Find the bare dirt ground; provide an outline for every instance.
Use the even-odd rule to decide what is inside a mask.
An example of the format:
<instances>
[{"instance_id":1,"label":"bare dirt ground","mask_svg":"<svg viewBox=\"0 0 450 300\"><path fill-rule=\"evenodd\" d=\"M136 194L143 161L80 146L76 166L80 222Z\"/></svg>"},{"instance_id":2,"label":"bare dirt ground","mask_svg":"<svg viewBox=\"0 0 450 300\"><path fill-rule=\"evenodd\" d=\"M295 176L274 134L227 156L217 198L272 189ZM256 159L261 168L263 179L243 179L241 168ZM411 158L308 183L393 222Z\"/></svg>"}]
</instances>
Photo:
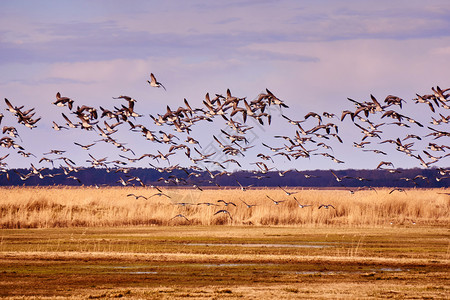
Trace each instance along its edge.
<instances>
[{"instance_id":1,"label":"bare dirt ground","mask_svg":"<svg viewBox=\"0 0 450 300\"><path fill-rule=\"evenodd\" d=\"M84 299L120 298L133 299L169 299L182 298L205 299L235 299L350 298L447 299L450 292L449 278L450 256L449 229L433 227L335 228L204 226L179 226L165 227L150 227L26 229L2 230L0 234L0 297L10 299L57 299L61 298Z\"/></svg>"}]
</instances>

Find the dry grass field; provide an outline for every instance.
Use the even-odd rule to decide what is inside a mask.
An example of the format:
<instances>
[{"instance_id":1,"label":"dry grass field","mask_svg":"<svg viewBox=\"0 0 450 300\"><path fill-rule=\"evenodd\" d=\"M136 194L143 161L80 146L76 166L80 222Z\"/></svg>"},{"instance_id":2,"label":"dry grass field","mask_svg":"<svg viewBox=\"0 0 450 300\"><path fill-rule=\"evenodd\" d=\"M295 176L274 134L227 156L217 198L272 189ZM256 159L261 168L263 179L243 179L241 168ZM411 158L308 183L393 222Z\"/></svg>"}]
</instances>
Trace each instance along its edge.
<instances>
[{"instance_id":1,"label":"dry grass field","mask_svg":"<svg viewBox=\"0 0 450 300\"><path fill-rule=\"evenodd\" d=\"M319 190L287 189L294 195L287 195L279 188L239 190L235 189L206 189L202 192L183 189L164 189L163 193L169 195L137 199L129 194L152 196L157 192L150 188L113 187L109 188L41 187L1 188L0 218L0 297L7 299L107 299L115 298L136 299L290 299L294 298L373 299L391 298L404 299L448 299L450 284L448 273L450 266L449 212L450 202L449 190L408 190L404 192L381 189L351 193L345 190ZM319 208L320 204L332 204L335 208ZM302 204L312 205L301 209L293 196ZM230 214L214 213L225 208ZM237 204L225 206L221 200ZM182 213L188 220L174 216ZM242 201L256 206L248 208ZM267 196L280 203L275 205Z\"/></svg>"},{"instance_id":2,"label":"dry grass field","mask_svg":"<svg viewBox=\"0 0 450 300\"><path fill-rule=\"evenodd\" d=\"M153 225L276 225L303 226L371 226L410 225L414 224L446 226L450 225L450 198L448 189L409 189L403 192L390 189L365 190L352 193L346 190L288 189L294 195L286 195L280 188L251 189L244 191L237 189L206 189L202 191L191 189L164 189L162 196L154 195L158 192L153 188L113 187L97 189L93 187L9 187L0 189L0 227L5 228L31 228L120 226ZM322 204L332 204L333 208L318 208ZM137 199L129 194L151 197ZM214 214L218 211L225 209L230 213ZM312 205L300 208L294 197L303 205ZM226 206L218 200L235 203ZM187 218L175 217L180 214ZM245 204L256 205L249 208ZM281 203L275 204L271 199Z\"/></svg>"},{"instance_id":3,"label":"dry grass field","mask_svg":"<svg viewBox=\"0 0 450 300\"><path fill-rule=\"evenodd\" d=\"M450 265L450 249L448 229L428 226L373 228L303 228L288 226L162 226L25 229L5 229L1 231L0 258L0 297L10 299L111 299L115 298L136 299L281 299L305 298L314 299L381 299L385 298L406 299L448 299L450 288L448 273Z\"/></svg>"}]
</instances>

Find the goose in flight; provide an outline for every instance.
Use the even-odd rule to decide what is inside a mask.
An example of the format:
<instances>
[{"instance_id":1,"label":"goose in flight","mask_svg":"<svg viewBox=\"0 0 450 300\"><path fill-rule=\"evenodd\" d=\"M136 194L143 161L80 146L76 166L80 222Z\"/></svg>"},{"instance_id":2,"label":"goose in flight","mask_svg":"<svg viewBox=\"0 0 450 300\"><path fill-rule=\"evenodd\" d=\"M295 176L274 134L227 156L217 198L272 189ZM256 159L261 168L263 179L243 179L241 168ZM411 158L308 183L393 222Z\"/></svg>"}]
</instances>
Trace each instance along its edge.
<instances>
[{"instance_id":1,"label":"goose in flight","mask_svg":"<svg viewBox=\"0 0 450 300\"><path fill-rule=\"evenodd\" d=\"M75 124L69 119L68 118L63 112L62 115L64 119L65 119L67 123L66 124L71 128L76 128L80 125L79 124Z\"/></svg>"},{"instance_id":2,"label":"goose in flight","mask_svg":"<svg viewBox=\"0 0 450 300\"><path fill-rule=\"evenodd\" d=\"M406 195L406 190L405 190L401 188L396 188L392 189L389 193L390 194L394 192L395 191L404 192Z\"/></svg>"},{"instance_id":3,"label":"goose in flight","mask_svg":"<svg viewBox=\"0 0 450 300\"><path fill-rule=\"evenodd\" d=\"M267 195L265 196L272 201L275 205L277 205L285 201L286 200L283 200L277 201L273 199Z\"/></svg>"},{"instance_id":4,"label":"goose in flight","mask_svg":"<svg viewBox=\"0 0 450 300\"><path fill-rule=\"evenodd\" d=\"M190 144L196 144L201 148L202 148L198 141L193 138L189 136L188 136L186 140L184 141Z\"/></svg>"},{"instance_id":5,"label":"goose in flight","mask_svg":"<svg viewBox=\"0 0 450 300\"><path fill-rule=\"evenodd\" d=\"M287 120L288 122L289 123L293 125L298 125L306 120L299 121L293 120L286 116L282 114L281 116Z\"/></svg>"},{"instance_id":6,"label":"goose in flight","mask_svg":"<svg viewBox=\"0 0 450 300\"><path fill-rule=\"evenodd\" d=\"M363 141L360 143L353 142L353 147L360 148L364 148L364 145L372 143L367 141Z\"/></svg>"},{"instance_id":7,"label":"goose in flight","mask_svg":"<svg viewBox=\"0 0 450 300\"><path fill-rule=\"evenodd\" d=\"M176 218L184 218L187 222L191 222L190 221L187 217L182 214L177 214L177 215L173 217L168 221L170 221Z\"/></svg>"},{"instance_id":8,"label":"goose in flight","mask_svg":"<svg viewBox=\"0 0 450 300\"><path fill-rule=\"evenodd\" d=\"M164 86L164 85L157 81L153 73L151 73L150 76L151 80L149 81L148 79L147 82L151 85L149 86L155 87L159 87L157 88L161 87L164 88L165 91L166 89Z\"/></svg>"},{"instance_id":9,"label":"goose in flight","mask_svg":"<svg viewBox=\"0 0 450 300\"><path fill-rule=\"evenodd\" d=\"M122 95L118 97L111 97L114 99L123 99L127 101L128 103L133 102L137 102L136 100L131 97L124 95Z\"/></svg>"},{"instance_id":10,"label":"goose in flight","mask_svg":"<svg viewBox=\"0 0 450 300\"><path fill-rule=\"evenodd\" d=\"M22 181L24 181L28 179L32 174L33 173L29 173L25 175L20 173L16 170L13 171L19 176Z\"/></svg>"},{"instance_id":11,"label":"goose in flight","mask_svg":"<svg viewBox=\"0 0 450 300\"><path fill-rule=\"evenodd\" d=\"M9 156L9 153L7 154L2 157L0 157L0 164L1 166L5 166L8 164L2 161Z\"/></svg>"},{"instance_id":12,"label":"goose in flight","mask_svg":"<svg viewBox=\"0 0 450 300\"><path fill-rule=\"evenodd\" d=\"M435 179L438 183L439 182L442 180L446 180L444 179L450 178L450 176L445 176L441 177L435 177Z\"/></svg>"},{"instance_id":13,"label":"goose in flight","mask_svg":"<svg viewBox=\"0 0 450 300\"><path fill-rule=\"evenodd\" d=\"M250 208L254 206L258 206L255 204L249 204L244 201L245 200L239 199L240 201L244 203L247 207L248 208Z\"/></svg>"},{"instance_id":14,"label":"goose in flight","mask_svg":"<svg viewBox=\"0 0 450 300\"><path fill-rule=\"evenodd\" d=\"M224 164L229 162L237 164L239 167L243 167L241 165L237 160L233 159L228 159L222 162Z\"/></svg>"},{"instance_id":15,"label":"goose in flight","mask_svg":"<svg viewBox=\"0 0 450 300\"><path fill-rule=\"evenodd\" d=\"M149 197L148 198L148 199L153 197L156 196L160 196L158 197L164 196L168 198L172 198L170 196L165 194L161 192L157 193L156 193L152 195Z\"/></svg>"},{"instance_id":16,"label":"goose in flight","mask_svg":"<svg viewBox=\"0 0 450 300\"><path fill-rule=\"evenodd\" d=\"M223 214L227 214L230 218L232 221L233 219L230 213L228 213L230 212L224 209L221 210L220 210L214 213L214 215L221 214L221 213Z\"/></svg>"},{"instance_id":17,"label":"goose in flight","mask_svg":"<svg viewBox=\"0 0 450 300\"><path fill-rule=\"evenodd\" d=\"M193 203L183 202L177 202L179 203L174 203L174 205L178 205L184 207L192 205L194 205Z\"/></svg>"},{"instance_id":18,"label":"goose in flight","mask_svg":"<svg viewBox=\"0 0 450 300\"><path fill-rule=\"evenodd\" d=\"M240 183L240 182L236 180L236 181L240 187L240 189L243 191L245 191L250 187L254 185L244 186Z\"/></svg>"},{"instance_id":19,"label":"goose in flight","mask_svg":"<svg viewBox=\"0 0 450 300\"><path fill-rule=\"evenodd\" d=\"M66 178L71 179L72 179L76 181L80 184L81 184L81 180L78 178L74 176L69 176Z\"/></svg>"},{"instance_id":20,"label":"goose in flight","mask_svg":"<svg viewBox=\"0 0 450 300\"><path fill-rule=\"evenodd\" d=\"M289 108L283 101L278 98L270 91L266 88L266 93L267 91L266 98L268 99L269 103L269 105L273 103L273 104L278 105L279 105L280 109L282 107Z\"/></svg>"},{"instance_id":21,"label":"goose in flight","mask_svg":"<svg viewBox=\"0 0 450 300\"><path fill-rule=\"evenodd\" d=\"M300 208L303 208L308 207L313 205L300 204L300 203L296 198L295 196L293 197L294 199L297 203Z\"/></svg>"},{"instance_id":22,"label":"goose in flight","mask_svg":"<svg viewBox=\"0 0 450 300\"><path fill-rule=\"evenodd\" d=\"M9 136L14 138L18 137L22 140L20 137L16 128L12 126L4 126L2 130L3 135L4 134L7 133Z\"/></svg>"},{"instance_id":23,"label":"goose in flight","mask_svg":"<svg viewBox=\"0 0 450 300\"><path fill-rule=\"evenodd\" d=\"M75 142L74 143L74 144L81 147L81 148L85 150L89 150L90 148L91 147L95 145L96 143L89 144L87 145L83 145L79 143Z\"/></svg>"},{"instance_id":24,"label":"goose in flight","mask_svg":"<svg viewBox=\"0 0 450 300\"><path fill-rule=\"evenodd\" d=\"M251 164L255 164L260 169L260 173L265 174L266 174L272 169L274 168L268 168L268 167L265 163L261 162L256 162L254 163L249 163Z\"/></svg>"},{"instance_id":25,"label":"goose in flight","mask_svg":"<svg viewBox=\"0 0 450 300\"><path fill-rule=\"evenodd\" d=\"M320 125L322 123L322 119L320 115L314 112L309 112L309 113L305 115L304 120L306 120L310 117L313 117L318 119Z\"/></svg>"},{"instance_id":26,"label":"goose in flight","mask_svg":"<svg viewBox=\"0 0 450 300\"><path fill-rule=\"evenodd\" d=\"M306 179L313 178L319 178L320 176L309 174L304 174L304 176Z\"/></svg>"},{"instance_id":27,"label":"goose in flight","mask_svg":"<svg viewBox=\"0 0 450 300\"><path fill-rule=\"evenodd\" d=\"M277 170L278 171L278 175L281 177L283 177L286 173L290 171L291 170L287 170L283 171Z\"/></svg>"},{"instance_id":28,"label":"goose in flight","mask_svg":"<svg viewBox=\"0 0 450 300\"><path fill-rule=\"evenodd\" d=\"M353 177L348 176L344 176L340 177L335 174L331 169L330 171L335 178L337 182L341 182L342 180L347 178L348 179Z\"/></svg>"},{"instance_id":29,"label":"goose in flight","mask_svg":"<svg viewBox=\"0 0 450 300\"><path fill-rule=\"evenodd\" d=\"M106 166L106 159L107 159L106 157L99 159L94 158L91 154L88 154L92 160L86 160L86 162L89 162L93 165L91 166Z\"/></svg>"},{"instance_id":30,"label":"goose in flight","mask_svg":"<svg viewBox=\"0 0 450 300\"><path fill-rule=\"evenodd\" d=\"M219 199L221 200L217 200L217 202L221 202L224 203L225 206L232 205L236 207L236 204L232 202L226 202L225 200Z\"/></svg>"},{"instance_id":31,"label":"goose in flight","mask_svg":"<svg viewBox=\"0 0 450 300\"><path fill-rule=\"evenodd\" d=\"M429 143L429 146L427 148L433 151L445 151L446 147L448 149L450 149L450 147L445 145L441 145L441 146L434 143Z\"/></svg>"},{"instance_id":32,"label":"goose in flight","mask_svg":"<svg viewBox=\"0 0 450 300\"><path fill-rule=\"evenodd\" d=\"M333 113L323 112L323 113L322 115L327 118L331 118L336 117L337 119L337 116Z\"/></svg>"},{"instance_id":33,"label":"goose in flight","mask_svg":"<svg viewBox=\"0 0 450 300\"><path fill-rule=\"evenodd\" d=\"M195 184L193 184L192 187L200 191L203 191L203 189L197 185Z\"/></svg>"},{"instance_id":34,"label":"goose in flight","mask_svg":"<svg viewBox=\"0 0 450 300\"><path fill-rule=\"evenodd\" d=\"M22 151L24 150L21 150L17 152L19 154L23 156L24 157L28 157L32 156L36 157L37 156L32 153L28 152L29 153Z\"/></svg>"},{"instance_id":35,"label":"goose in flight","mask_svg":"<svg viewBox=\"0 0 450 300\"><path fill-rule=\"evenodd\" d=\"M148 198L142 195L136 195L132 193L130 194L128 194L127 197L135 197L136 200L140 198L142 198L146 200L148 200Z\"/></svg>"},{"instance_id":36,"label":"goose in flight","mask_svg":"<svg viewBox=\"0 0 450 300\"><path fill-rule=\"evenodd\" d=\"M15 106L12 105L10 101L6 98L4 100L8 107L7 110L13 114L15 115L19 114L19 113L24 106L19 107Z\"/></svg>"},{"instance_id":37,"label":"goose in flight","mask_svg":"<svg viewBox=\"0 0 450 300\"><path fill-rule=\"evenodd\" d=\"M61 92L57 92L56 97L56 101L51 103L54 104L54 105L62 107L67 105L68 106L71 111L73 106L74 100L73 100L68 97L62 97L60 93Z\"/></svg>"},{"instance_id":38,"label":"goose in flight","mask_svg":"<svg viewBox=\"0 0 450 300\"><path fill-rule=\"evenodd\" d=\"M330 207L334 209L336 208L332 205L330 204L324 205L326 204L322 204L317 208L319 209L323 207L324 208L329 209Z\"/></svg>"},{"instance_id":39,"label":"goose in flight","mask_svg":"<svg viewBox=\"0 0 450 300\"><path fill-rule=\"evenodd\" d=\"M385 161L381 161L376 168L376 169L380 169L383 165L385 165L389 166L394 167L394 166L392 162Z\"/></svg>"},{"instance_id":40,"label":"goose in flight","mask_svg":"<svg viewBox=\"0 0 450 300\"><path fill-rule=\"evenodd\" d=\"M205 163L212 163L219 167L223 169L225 169L227 168L220 163L215 161L209 160L204 160Z\"/></svg>"},{"instance_id":41,"label":"goose in flight","mask_svg":"<svg viewBox=\"0 0 450 300\"><path fill-rule=\"evenodd\" d=\"M212 206L219 206L217 204L209 202L200 202L202 203L197 203L197 206L201 205Z\"/></svg>"},{"instance_id":42,"label":"goose in flight","mask_svg":"<svg viewBox=\"0 0 450 300\"><path fill-rule=\"evenodd\" d=\"M53 124L52 128L56 131L60 131L62 129L68 129L67 127L59 125L55 122L53 120Z\"/></svg>"},{"instance_id":43,"label":"goose in flight","mask_svg":"<svg viewBox=\"0 0 450 300\"><path fill-rule=\"evenodd\" d=\"M271 160L273 163L273 159L268 155L265 155L261 153L260 153L256 156L264 160Z\"/></svg>"},{"instance_id":44,"label":"goose in flight","mask_svg":"<svg viewBox=\"0 0 450 300\"><path fill-rule=\"evenodd\" d=\"M290 192L286 190L279 185L278 186L279 188L285 192L287 196L289 196L297 193L299 192Z\"/></svg>"},{"instance_id":45,"label":"goose in flight","mask_svg":"<svg viewBox=\"0 0 450 300\"><path fill-rule=\"evenodd\" d=\"M42 154L44 155L53 154L60 155L66 152L67 151L61 150L51 149L53 150L48 151L50 152L44 153Z\"/></svg>"}]
</instances>

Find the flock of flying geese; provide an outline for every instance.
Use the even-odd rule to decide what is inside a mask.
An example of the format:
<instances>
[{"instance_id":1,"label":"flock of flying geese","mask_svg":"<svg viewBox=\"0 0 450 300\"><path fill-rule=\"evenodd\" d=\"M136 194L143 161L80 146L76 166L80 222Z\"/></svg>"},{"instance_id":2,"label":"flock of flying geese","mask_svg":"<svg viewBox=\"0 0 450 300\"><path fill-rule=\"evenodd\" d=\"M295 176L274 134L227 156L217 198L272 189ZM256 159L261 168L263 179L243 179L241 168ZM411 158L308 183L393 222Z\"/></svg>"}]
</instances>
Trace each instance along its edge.
<instances>
[{"instance_id":1,"label":"flock of flying geese","mask_svg":"<svg viewBox=\"0 0 450 300\"><path fill-rule=\"evenodd\" d=\"M210 185L218 177L232 175L226 169L230 167L242 167L240 159L249 162L246 151L256 146L247 134L254 128L250 123L262 126L271 125L273 108L289 108L284 102L267 89L252 101L234 96L228 88L225 95L206 93L202 108L193 108L185 98L183 105L174 110L167 106L165 113L148 116L153 123L151 127L136 122L148 119L135 110L136 99L123 95L112 98L123 102L110 109L85 105L75 106L75 100L57 93L53 105L68 108L60 114L65 123L53 121L54 131L71 130L83 130L97 133L100 139L86 143L74 142L80 149L88 151L98 143L109 143L122 152L117 160L108 161L107 157L97 158L89 152L87 162L94 168L104 168L109 172L124 173L118 182L123 185L146 185L140 178L128 175L133 163L146 159L151 167L163 174L169 174L176 170L182 170L187 174L183 178L172 175L160 178L161 183L173 185L191 185L194 189L203 191L198 184L188 183L191 177L197 178L206 175ZM257 180L265 178L276 171L280 177L292 170L280 171L273 167L277 156L289 161L320 155L340 165L345 162L333 155L333 149L329 142L343 143L336 120L344 121L348 118L362 135L360 141L353 142L353 147L384 157L388 156L386 150L377 149L376 145L390 144L397 151L415 159L422 167L427 168L450 155L449 146L438 142L450 138L449 126L450 116L445 114L450 108L450 88L442 89L438 86L432 88L432 94L418 95L412 102L421 105L433 115L428 124L423 124L399 111L408 103L399 97L388 95L382 103L370 94L370 100L362 102L347 98L356 107L342 112L340 117L328 112L319 113L310 112L298 120L281 113L293 135L274 135L275 139L283 144L277 146L260 143L270 153L258 153L255 162L250 162L255 168L253 177ZM75 175L81 168L61 150L52 149L40 159L38 163L51 163L53 167L58 160L61 174L45 174L46 167L36 167L31 163L29 173L25 174L13 171L24 181L33 176L40 178L62 176L81 182ZM140 135L145 139L169 150L136 155L137 149L132 149L115 138L115 133L123 128ZM192 136L193 128L198 123L208 124L216 119L224 120L226 126L217 134L212 135L211 143L205 148ZM26 158L37 155L25 151L16 126L3 126L0 145L16 152ZM26 109L22 106L15 106L6 98L7 111L17 118L17 123L31 129L36 127L41 118L36 118L34 108ZM218 199L217 203L174 203L181 206L194 205L222 206L214 215L225 214L232 220L232 215L226 208L237 204ZM408 131L406 135L391 139L383 139L384 132L390 132L392 127L402 128ZM180 153L193 164L186 168L170 162L170 157ZM148 197L129 193L129 197L147 200L154 197L170 197L157 186L151 185L158 192ZM375 169L383 169L391 173L399 172L391 161L382 160ZM9 180L7 153L0 160L0 170ZM450 179L450 170L439 168L436 180ZM167 89L151 74L147 83L152 87ZM364 181L368 179L358 177L338 176L331 171L337 181L354 180ZM300 208L311 206L299 202L292 192L278 186L285 195L292 196ZM427 149L415 149L416 142L428 140ZM277 200L266 196L275 206L287 200ZM332 204L322 204L317 208L336 209ZM253 185L245 186L236 180L241 190L245 191ZM417 131L428 130L426 135L416 135ZM171 219L180 218L188 220L182 213ZM248 208L255 206L240 200ZM173 133L162 130L162 128L172 129ZM393 189L391 193L395 191L404 192L404 189ZM418 180L425 179L420 177L406 180ZM0 112L0 124L4 116ZM307 179L313 175L304 175Z\"/></svg>"}]
</instances>

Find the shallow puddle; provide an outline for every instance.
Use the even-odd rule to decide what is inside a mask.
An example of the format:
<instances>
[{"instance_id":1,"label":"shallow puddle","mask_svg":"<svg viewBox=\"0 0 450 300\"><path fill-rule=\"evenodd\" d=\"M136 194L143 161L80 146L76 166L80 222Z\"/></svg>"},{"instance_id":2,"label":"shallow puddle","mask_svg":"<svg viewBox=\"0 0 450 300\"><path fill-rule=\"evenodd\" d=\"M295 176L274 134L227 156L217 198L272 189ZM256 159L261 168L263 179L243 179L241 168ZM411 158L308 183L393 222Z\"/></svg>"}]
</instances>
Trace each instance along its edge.
<instances>
[{"instance_id":1,"label":"shallow puddle","mask_svg":"<svg viewBox=\"0 0 450 300\"><path fill-rule=\"evenodd\" d=\"M400 268L382 268L377 271L390 272L396 272L409 271L409 269L405 270L404 270Z\"/></svg>"},{"instance_id":2,"label":"shallow puddle","mask_svg":"<svg viewBox=\"0 0 450 300\"><path fill-rule=\"evenodd\" d=\"M401 272L406 271L407 273L410 269L403 270L405 269L397 268L381 268L379 269L372 269L365 271L299 271L289 272L299 275L326 275L347 274L364 274L368 272L375 272L373 273L382 272Z\"/></svg>"},{"instance_id":3,"label":"shallow puddle","mask_svg":"<svg viewBox=\"0 0 450 300\"><path fill-rule=\"evenodd\" d=\"M231 243L227 244L223 243L187 243L186 246L218 246L223 247L221 246L238 247L258 247L265 248L263 247L284 248L323 248L330 247L332 246L326 245L319 245L297 244L249 244Z\"/></svg>"},{"instance_id":4,"label":"shallow puddle","mask_svg":"<svg viewBox=\"0 0 450 300\"><path fill-rule=\"evenodd\" d=\"M115 273L135 275L157 274L174 275L183 273L188 269L209 268L207 269L222 268L237 268L254 267L257 269L263 267L266 272L271 274L274 273L302 275L335 275L376 273L389 272L408 272L410 269L392 268L387 267L383 268L374 268L363 270L327 270L319 271L321 270L287 271L279 269L276 266L282 264L272 263L263 263L265 264L257 263L194 263L184 265L184 268L177 270L171 270L175 266L169 265L133 265L97 266L97 267L105 269ZM268 265L275 266L274 269L265 269ZM154 271L156 267L159 271ZM248 245L246 244L238 244L241 245ZM148 270L149 268L154 270Z\"/></svg>"},{"instance_id":5,"label":"shallow puddle","mask_svg":"<svg viewBox=\"0 0 450 300\"><path fill-rule=\"evenodd\" d=\"M262 264L258 264L254 263L253 264L245 263L224 263L220 264L200 264L197 266L204 267L236 267L253 266L261 266ZM264 265L268 265L266 264L264 264Z\"/></svg>"}]
</instances>

